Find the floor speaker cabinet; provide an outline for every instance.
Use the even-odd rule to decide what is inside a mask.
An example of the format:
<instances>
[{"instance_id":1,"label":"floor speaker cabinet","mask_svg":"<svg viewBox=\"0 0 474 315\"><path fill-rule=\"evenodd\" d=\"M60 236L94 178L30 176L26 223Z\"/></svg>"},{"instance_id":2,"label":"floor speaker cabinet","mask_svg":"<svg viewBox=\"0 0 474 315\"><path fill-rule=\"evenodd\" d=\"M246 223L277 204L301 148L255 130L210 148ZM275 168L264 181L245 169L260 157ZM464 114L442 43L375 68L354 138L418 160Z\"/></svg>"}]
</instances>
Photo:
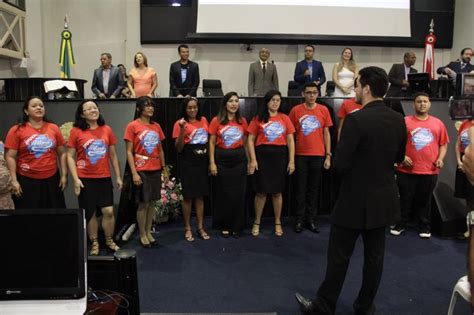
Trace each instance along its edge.
<instances>
[{"instance_id":1,"label":"floor speaker cabinet","mask_svg":"<svg viewBox=\"0 0 474 315\"><path fill-rule=\"evenodd\" d=\"M123 314L140 315L137 268L136 261L136 252L133 250L127 250L121 249L112 256L88 256L88 287L93 291L109 290L121 293L129 303L128 309L120 308L117 314L121 315Z\"/></svg>"},{"instance_id":2,"label":"floor speaker cabinet","mask_svg":"<svg viewBox=\"0 0 474 315\"><path fill-rule=\"evenodd\" d=\"M454 192L449 186L443 183L439 183L435 190L432 198L431 217L431 224L432 232L442 237L452 237L464 233L467 229L465 203L463 199L456 198L453 196Z\"/></svg>"}]
</instances>

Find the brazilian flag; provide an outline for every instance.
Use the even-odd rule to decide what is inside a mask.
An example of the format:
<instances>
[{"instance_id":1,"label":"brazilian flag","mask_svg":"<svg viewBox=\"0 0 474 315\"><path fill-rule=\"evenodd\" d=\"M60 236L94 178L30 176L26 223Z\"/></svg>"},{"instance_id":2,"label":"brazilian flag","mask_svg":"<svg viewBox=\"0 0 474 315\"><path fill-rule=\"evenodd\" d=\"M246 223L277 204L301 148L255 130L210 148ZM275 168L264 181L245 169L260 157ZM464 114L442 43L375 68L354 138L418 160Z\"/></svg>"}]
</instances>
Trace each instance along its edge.
<instances>
[{"instance_id":1,"label":"brazilian flag","mask_svg":"<svg viewBox=\"0 0 474 315\"><path fill-rule=\"evenodd\" d=\"M61 36L60 58L59 63L60 61L60 78L70 78L70 73L71 65L75 65L75 61L74 59L71 38L71 32L66 29L62 31Z\"/></svg>"}]
</instances>

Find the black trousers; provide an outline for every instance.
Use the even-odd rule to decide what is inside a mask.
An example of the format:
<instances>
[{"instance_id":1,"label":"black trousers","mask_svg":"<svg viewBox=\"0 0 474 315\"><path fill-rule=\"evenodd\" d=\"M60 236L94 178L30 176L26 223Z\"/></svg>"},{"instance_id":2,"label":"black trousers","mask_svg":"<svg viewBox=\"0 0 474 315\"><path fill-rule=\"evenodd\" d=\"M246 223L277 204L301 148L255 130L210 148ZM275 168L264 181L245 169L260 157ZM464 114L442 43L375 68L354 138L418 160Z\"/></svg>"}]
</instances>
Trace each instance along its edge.
<instances>
[{"instance_id":1,"label":"black trousers","mask_svg":"<svg viewBox=\"0 0 474 315\"><path fill-rule=\"evenodd\" d=\"M397 184L399 189L401 213L401 221L397 224L404 226L408 223L413 215L417 222L418 227L420 231L430 231L431 215L431 204L432 194L437 182L437 175L427 175L409 174L398 172L397 175Z\"/></svg>"},{"instance_id":2,"label":"black trousers","mask_svg":"<svg viewBox=\"0 0 474 315\"><path fill-rule=\"evenodd\" d=\"M299 156L297 155L295 159L296 183L296 209L295 213L297 222L305 220L308 221L314 220L317 214L317 205L319 198L319 194L321 182L322 169L324 161L324 157L320 156Z\"/></svg>"},{"instance_id":3,"label":"black trousers","mask_svg":"<svg viewBox=\"0 0 474 315\"><path fill-rule=\"evenodd\" d=\"M356 314L373 314L375 311L375 306L373 302L379 286L383 269L385 245L385 227L368 230L350 229L339 226L333 224L331 227L327 259L327 266L325 278L318 290L316 298L313 302L316 309L316 314L335 314L336 304L344 282L347 270L355 245L357 239L361 234L364 244L364 255L363 276L362 285L357 298L353 305Z\"/></svg>"}]
</instances>

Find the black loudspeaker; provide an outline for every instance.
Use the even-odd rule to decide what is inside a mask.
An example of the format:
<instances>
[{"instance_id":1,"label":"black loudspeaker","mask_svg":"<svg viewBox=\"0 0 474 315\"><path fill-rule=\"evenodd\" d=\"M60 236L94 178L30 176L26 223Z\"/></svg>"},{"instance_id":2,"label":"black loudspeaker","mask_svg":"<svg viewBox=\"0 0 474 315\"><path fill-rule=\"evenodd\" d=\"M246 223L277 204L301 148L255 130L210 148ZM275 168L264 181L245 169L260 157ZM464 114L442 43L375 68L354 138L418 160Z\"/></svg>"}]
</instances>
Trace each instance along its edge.
<instances>
[{"instance_id":1,"label":"black loudspeaker","mask_svg":"<svg viewBox=\"0 0 474 315\"><path fill-rule=\"evenodd\" d=\"M92 292L97 291L113 291L121 294L128 302L128 308L123 307L119 308L119 315L125 314L136 315L140 315L137 268L136 265L136 252L133 250L121 249L112 256L89 256L88 261L87 270L88 286ZM127 304L122 302L122 306Z\"/></svg>"},{"instance_id":2,"label":"black loudspeaker","mask_svg":"<svg viewBox=\"0 0 474 315\"><path fill-rule=\"evenodd\" d=\"M456 236L463 233L467 230L466 219L467 214L462 199L460 199L453 197L453 189L443 182L439 182L434 192L434 197L432 198L431 221L432 230L434 233L443 237L449 237Z\"/></svg>"}]
</instances>

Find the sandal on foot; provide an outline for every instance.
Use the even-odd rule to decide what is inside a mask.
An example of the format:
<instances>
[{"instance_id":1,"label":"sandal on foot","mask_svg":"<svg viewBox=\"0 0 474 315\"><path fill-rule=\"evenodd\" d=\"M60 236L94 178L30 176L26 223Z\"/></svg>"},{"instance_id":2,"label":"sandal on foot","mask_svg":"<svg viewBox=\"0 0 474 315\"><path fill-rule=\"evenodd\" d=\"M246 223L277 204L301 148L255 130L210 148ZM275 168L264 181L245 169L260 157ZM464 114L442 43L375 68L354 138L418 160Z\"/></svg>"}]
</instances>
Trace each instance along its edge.
<instances>
[{"instance_id":1,"label":"sandal on foot","mask_svg":"<svg viewBox=\"0 0 474 315\"><path fill-rule=\"evenodd\" d=\"M279 237L280 237L284 234L283 230L281 226L281 224L275 224L275 235Z\"/></svg>"},{"instance_id":2,"label":"sandal on foot","mask_svg":"<svg viewBox=\"0 0 474 315\"><path fill-rule=\"evenodd\" d=\"M185 234L184 236L186 241L190 242L194 241L194 238L192 234L192 230L190 229L185 229Z\"/></svg>"},{"instance_id":3,"label":"sandal on foot","mask_svg":"<svg viewBox=\"0 0 474 315\"><path fill-rule=\"evenodd\" d=\"M151 245L155 245L157 241L153 238L151 234L147 234L147 236L146 236L148 240Z\"/></svg>"},{"instance_id":4,"label":"sandal on foot","mask_svg":"<svg viewBox=\"0 0 474 315\"><path fill-rule=\"evenodd\" d=\"M113 241L112 237L106 237L105 240L105 242L108 248L114 252L118 251L121 248Z\"/></svg>"},{"instance_id":5,"label":"sandal on foot","mask_svg":"<svg viewBox=\"0 0 474 315\"><path fill-rule=\"evenodd\" d=\"M254 222L253 225L251 232L251 234L255 237L259 235L260 231L260 226L259 228L260 223L258 223Z\"/></svg>"},{"instance_id":6,"label":"sandal on foot","mask_svg":"<svg viewBox=\"0 0 474 315\"><path fill-rule=\"evenodd\" d=\"M197 230L199 237L204 240L209 240L210 238L210 237L206 231L205 232L204 228L201 228Z\"/></svg>"},{"instance_id":7,"label":"sandal on foot","mask_svg":"<svg viewBox=\"0 0 474 315\"><path fill-rule=\"evenodd\" d=\"M97 256L99 253L99 244L97 238L93 239L91 239L91 248L89 254L89 255L93 256Z\"/></svg>"},{"instance_id":8,"label":"sandal on foot","mask_svg":"<svg viewBox=\"0 0 474 315\"><path fill-rule=\"evenodd\" d=\"M230 232L228 230L225 230L221 231L221 236L224 238L229 238L230 236Z\"/></svg>"}]
</instances>

